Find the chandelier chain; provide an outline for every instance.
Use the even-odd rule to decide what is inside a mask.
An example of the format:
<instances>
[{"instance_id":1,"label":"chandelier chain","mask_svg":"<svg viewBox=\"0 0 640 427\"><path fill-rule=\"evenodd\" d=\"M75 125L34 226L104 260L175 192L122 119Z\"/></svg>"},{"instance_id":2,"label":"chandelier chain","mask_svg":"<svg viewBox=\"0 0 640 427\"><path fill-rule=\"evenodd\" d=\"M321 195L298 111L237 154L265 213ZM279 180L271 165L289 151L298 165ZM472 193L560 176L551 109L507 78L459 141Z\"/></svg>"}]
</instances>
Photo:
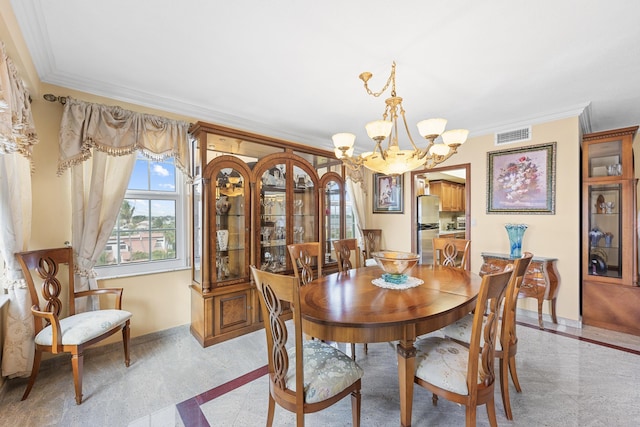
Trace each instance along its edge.
<instances>
[{"instance_id":1,"label":"chandelier chain","mask_svg":"<svg viewBox=\"0 0 640 427\"><path fill-rule=\"evenodd\" d=\"M388 89L391 84L392 86L391 96L394 97L396 96L395 79L395 69L396 65L395 60L392 65L391 73L387 81L382 89L378 92L374 92L369 88L368 84L368 80L372 75L369 73L363 73L359 76L364 82L364 86L368 94L373 96L378 97L384 93Z\"/></svg>"}]
</instances>

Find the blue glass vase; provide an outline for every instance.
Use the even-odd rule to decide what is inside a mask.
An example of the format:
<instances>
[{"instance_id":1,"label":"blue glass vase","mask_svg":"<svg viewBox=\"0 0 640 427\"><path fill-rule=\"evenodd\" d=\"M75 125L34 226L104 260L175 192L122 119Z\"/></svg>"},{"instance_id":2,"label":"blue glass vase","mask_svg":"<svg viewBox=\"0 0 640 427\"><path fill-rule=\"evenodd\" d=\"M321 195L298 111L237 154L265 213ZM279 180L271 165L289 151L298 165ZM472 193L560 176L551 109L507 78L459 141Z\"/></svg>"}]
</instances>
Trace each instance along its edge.
<instances>
[{"instance_id":1,"label":"blue glass vase","mask_svg":"<svg viewBox=\"0 0 640 427\"><path fill-rule=\"evenodd\" d=\"M520 258L522 255L522 239L525 232L527 228L527 224L506 224L505 227L507 231L509 239L510 247L510 258Z\"/></svg>"}]
</instances>

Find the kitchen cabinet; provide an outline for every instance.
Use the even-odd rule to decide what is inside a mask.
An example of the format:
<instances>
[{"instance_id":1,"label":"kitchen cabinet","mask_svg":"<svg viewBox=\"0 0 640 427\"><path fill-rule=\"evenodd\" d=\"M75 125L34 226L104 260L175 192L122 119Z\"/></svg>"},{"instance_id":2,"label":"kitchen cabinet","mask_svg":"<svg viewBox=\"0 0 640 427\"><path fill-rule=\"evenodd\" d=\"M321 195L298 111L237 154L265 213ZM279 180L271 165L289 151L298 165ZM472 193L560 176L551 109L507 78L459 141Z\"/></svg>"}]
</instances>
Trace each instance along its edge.
<instances>
[{"instance_id":1,"label":"kitchen cabinet","mask_svg":"<svg viewBox=\"0 0 640 427\"><path fill-rule=\"evenodd\" d=\"M429 182L430 195L436 195L440 197L440 211L449 212L463 212L465 209L465 186L464 184L443 180L438 180Z\"/></svg>"},{"instance_id":2,"label":"kitchen cabinet","mask_svg":"<svg viewBox=\"0 0 640 427\"><path fill-rule=\"evenodd\" d=\"M582 145L582 318L584 324L640 335L640 290L638 286L636 196L637 181L635 175L633 160L633 140L638 126L584 135Z\"/></svg>"},{"instance_id":3,"label":"kitchen cabinet","mask_svg":"<svg viewBox=\"0 0 640 427\"><path fill-rule=\"evenodd\" d=\"M192 237L191 332L202 346L207 346L263 328L257 295L248 266L254 265L261 269L286 275L294 274L286 244L324 240L326 248L330 240L344 236L345 232L343 165L330 152L210 124L198 122L190 130L194 138L192 142L193 184L191 198L192 217L191 226ZM321 209L329 213L320 216Z\"/></svg>"}]
</instances>

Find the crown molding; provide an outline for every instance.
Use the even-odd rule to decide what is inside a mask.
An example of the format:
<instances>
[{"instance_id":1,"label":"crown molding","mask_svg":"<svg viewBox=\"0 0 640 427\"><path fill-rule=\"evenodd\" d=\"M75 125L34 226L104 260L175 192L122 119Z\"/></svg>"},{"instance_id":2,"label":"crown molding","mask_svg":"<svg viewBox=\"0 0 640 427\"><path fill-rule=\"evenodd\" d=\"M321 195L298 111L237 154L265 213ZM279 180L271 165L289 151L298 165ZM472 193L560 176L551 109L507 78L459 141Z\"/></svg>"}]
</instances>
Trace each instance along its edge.
<instances>
[{"instance_id":1,"label":"crown molding","mask_svg":"<svg viewBox=\"0 0 640 427\"><path fill-rule=\"evenodd\" d=\"M479 136L497 133L532 125L541 124L573 117L578 117L580 121L580 125L584 133L585 128L591 129L591 117L590 113L591 109L591 102L587 102L576 105L567 107L567 108L553 112L547 113L543 115L539 115L522 118L515 121L501 123L484 128L471 131L470 134L474 136Z\"/></svg>"}]
</instances>

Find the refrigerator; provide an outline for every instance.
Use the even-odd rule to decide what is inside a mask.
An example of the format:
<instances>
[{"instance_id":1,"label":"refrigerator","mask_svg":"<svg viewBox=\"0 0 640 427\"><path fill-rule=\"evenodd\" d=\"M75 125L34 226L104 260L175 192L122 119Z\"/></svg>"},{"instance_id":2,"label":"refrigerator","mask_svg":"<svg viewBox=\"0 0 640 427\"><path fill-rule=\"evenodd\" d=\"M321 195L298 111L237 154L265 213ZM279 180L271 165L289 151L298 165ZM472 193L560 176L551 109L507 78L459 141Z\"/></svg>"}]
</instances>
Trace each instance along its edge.
<instances>
[{"instance_id":1,"label":"refrigerator","mask_svg":"<svg viewBox=\"0 0 640 427\"><path fill-rule=\"evenodd\" d=\"M433 264L433 243L432 239L438 236L439 232L439 215L440 197L433 195L423 195L417 197L417 232L418 252L421 264Z\"/></svg>"}]
</instances>

